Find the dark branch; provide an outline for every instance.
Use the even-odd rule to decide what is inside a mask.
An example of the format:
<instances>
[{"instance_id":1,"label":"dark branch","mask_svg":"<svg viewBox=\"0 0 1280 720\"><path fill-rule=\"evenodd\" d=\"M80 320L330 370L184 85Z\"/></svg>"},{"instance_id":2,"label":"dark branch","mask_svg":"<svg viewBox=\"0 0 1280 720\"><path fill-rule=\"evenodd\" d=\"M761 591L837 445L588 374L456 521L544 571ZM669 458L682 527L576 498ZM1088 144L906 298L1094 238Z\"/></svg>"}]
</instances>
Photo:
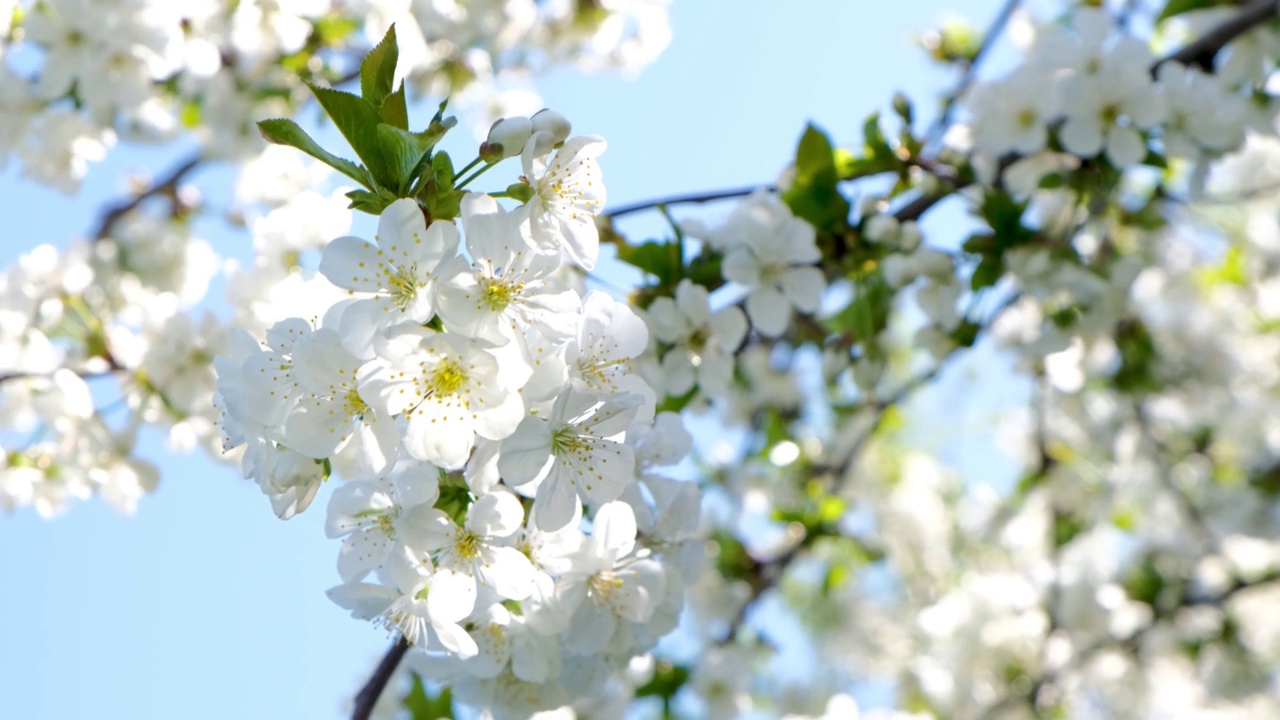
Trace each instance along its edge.
<instances>
[{"instance_id":1,"label":"dark branch","mask_svg":"<svg viewBox=\"0 0 1280 720\"><path fill-rule=\"evenodd\" d=\"M352 714L352 720L368 720L378 700L402 659L410 647L410 643L401 635L387 652L364 687L360 690L355 699L355 707Z\"/></svg>"},{"instance_id":2,"label":"dark branch","mask_svg":"<svg viewBox=\"0 0 1280 720\"><path fill-rule=\"evenodd\" d=\"M196 153L169 171L162 179L136 194L132 198L117 203L106 208L93 237L95 241L110 237L118 224L125 216L136 209L149 198L174 193L178 186L187 175L198 167L205 160L200 154Z\"/></svg>"},{"instance_id":3,"label":"dark branch","mask_svg":"<svg viewBox=\"0 0 1280 720\"><path fill-rule=\"evenodd\" d=\"M1188 65L1195 65L1205 69L1210 69L1217 53L1229 42L1251 29L1276 16L1280 8L1280 0L1258 0L1244 8L1241 12L1188 45L1156 62L1152 69L1154 73L1163 63L1173 61Z\"/></svg>"},{"instance_id":4,"label":"dark branch","mask_svg":"<svg viewBox=\"0 0 1280 720\"><path fill-rule=\"evenodd\" d=\"M615 218L658 207L676 204L697 204L739 197L747 196L759 190L776 191L778 186L770 184L763 184L709 192L678 195L635 203L607 211L604 215L610 218Z\"/></svg>"}]
</instances>

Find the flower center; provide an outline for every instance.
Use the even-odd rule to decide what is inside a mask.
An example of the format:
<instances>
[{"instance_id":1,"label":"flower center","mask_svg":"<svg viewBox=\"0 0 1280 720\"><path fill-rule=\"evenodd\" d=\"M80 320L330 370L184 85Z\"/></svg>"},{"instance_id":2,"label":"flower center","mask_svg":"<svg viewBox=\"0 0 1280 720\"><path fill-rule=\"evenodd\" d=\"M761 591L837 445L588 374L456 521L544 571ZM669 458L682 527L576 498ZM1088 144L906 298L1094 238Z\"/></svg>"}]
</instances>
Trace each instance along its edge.
<instances>
[{"instance_id":1,"label":"flower center","mask_svg":"<svg viewBox=\"0 0 1280 720\"><path fill-rule=\"evenodd\" d=\"M553 454L560 455L579 453L590 449L588 441L576 432L576 428L568 425L553 432L551 442L551 449Z\"/></svg>"},{"instance_id":2,"label":"flower center","mask_svg":"<svg viewBox=\"0 0 1280 720\"><path fill-rule=\"evenodd\" d=\"M485 285L483 301L492 311L503 311L511 302L513 297L522 289L522 285L514 285L495 279L490 281Z\"/></svg>"},{"instance_id":3,"label":"flower center","mask_svg":"<svg viewBox=\"0 0 1280 720\"><path fill-rule=\"evenodd\" d=\"M436 396L444 396L456 394L460 390L464 388L468 379L467 375L463 368L454 361L446 358L438 364L428 384L429 391Z\"/></svg>"},{"instance_id":4,"label":"flower center","mask_svg":"<svg viewBox=\"0 0 1280 720\"><path fill-rule=\"evenodd\" d=\"M601 572L591 577L589 584L593 595L602 600L608 600L611 595L618 589L622 587L623 581L615 576L612 572Z\"/></svg>"},{"instance_id":5,"label":"flower center","mask_svg":"<svg viewBox=\"0 0 1280 720\"><path fill-rule=\"evenodd\" d=\"M419 287L415 264L407 267L397 267L386 272L388 288L391 300L396 307L403 310L416 298Z\"/></svg>"},{"instance_id":6,"label":"flower center","mask_svg":"<svg viewBox=\"0 0 1280 720\"><path fill-rule=\"evenodd\" d=\"M480 536L468 530L462 530L458 533L455 543L455 551L460 560L470 560L476 557L479 553L481 542Z\"/></svg>"},{"instance_id":7,"label":"flower center","mask_svg":"<svg viewBox=\"0 0 1280 720\"><path fill-rule=\"evenodd\" d=\"M362 399L358 392L355 388L351 388L347 393L343 400L343 407L346 415L353 418L362 417L370 409L366 402Z\"/></svg>"}]
</instances>

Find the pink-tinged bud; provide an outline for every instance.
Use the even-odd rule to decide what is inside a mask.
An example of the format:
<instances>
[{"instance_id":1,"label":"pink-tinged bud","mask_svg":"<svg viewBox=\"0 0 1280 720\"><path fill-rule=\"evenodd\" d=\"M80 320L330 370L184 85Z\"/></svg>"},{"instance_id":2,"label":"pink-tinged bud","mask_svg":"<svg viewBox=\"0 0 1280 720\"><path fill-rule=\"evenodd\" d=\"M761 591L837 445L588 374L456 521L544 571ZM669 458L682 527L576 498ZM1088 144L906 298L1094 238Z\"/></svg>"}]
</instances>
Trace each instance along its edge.
<instances>
[{"instance_id":1,"label":"pink-tinged bud","mask_svg":"<svg viewBox=\"0 0 1280 720\"><path fill-rule=\"evenodd\" d=\"M488 144L501 146L504 159L520 155L526 143L534 131L533 121L526 117L501 118L493 124L489 132L487 140Z\"/></svg>"},{"instance_id":2,"label":"pink-tinged bud","mask_svg":"<svg viewBox=\"0 0 1280 720\"><path fill-rule=\"evenodd\" d=\"M532 122L534 132L546 132L550 134L553 140L552 144L557 146L567 140L571 131L571 125L567 119L558 112L548 109L544 109L533 115Z\"/></svg>"}]
</instances>

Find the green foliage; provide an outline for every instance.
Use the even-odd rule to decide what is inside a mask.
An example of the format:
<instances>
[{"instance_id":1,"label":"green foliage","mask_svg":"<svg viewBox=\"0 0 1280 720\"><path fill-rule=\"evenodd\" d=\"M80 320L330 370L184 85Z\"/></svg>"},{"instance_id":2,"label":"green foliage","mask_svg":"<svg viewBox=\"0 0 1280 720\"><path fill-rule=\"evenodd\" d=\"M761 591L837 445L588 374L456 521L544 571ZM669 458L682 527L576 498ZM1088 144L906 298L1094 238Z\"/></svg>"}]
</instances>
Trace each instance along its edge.
<instances>
[{"instance_id":1,"label":"green foliage","mask_svg":"<svg viewBox=\"0 0 1280 720\"><path fill-rule=\"evenodd\" d=\"M877 268L864 273L854 280L855 293L853 300L839 312L821 320L822 324L831 331L848 335L855 341L864 342L873 338L887 327L890 310L894 294Z\"/></svg>"},{"instance_id":2,"label":"green foliage","mask_svg":"<svg viewBox=\"0 0 1280 720\"><path fill-rule=\"evenodd\" d=\"M618 259L631 265L655 277L659 286L673 291L676 285L683 276L683 264L678 243L651 240L638 245L624 244L618 245Z\"/></svg>"},{"instance_id":3,"label":"green foliage","mask_svg":"<svg viewBox=\"0 0 1280 720\"><path fill-rule=\"evenodd\" d=\"M1003 254L1013 248L1028 244L1035 239L1035 234L1021 223L1027 206L1025 201L1019 202L1002 192L987 192L976 214L988 224L990 232L977 233L966 240L962 247L965 252L981 255L980 260L970 277L970 287L975 291L995 285L1004 274Z\"/></svg>"},{"instance_id":4,"label":"green foliage","mask_svg":"<svg viewBox=\"0 0 1280 720\"><path fill-rule=\"evenodd\" d=\"M435 696L428 695L421 677L417 673L413 673L413 684L411 689L402 699L404 709L408 711L412 720L438 720L445 717L450 720L454 718L451 692L450 688L445 687Z\"/></svg>"},{"instance_id":5,"label":"green foliage","mask_svg":"<svg viewBox=\"0 0 1280 720\"><path fill-rule=\"evenodd\" d=\"M322 148L294 121L287 119L270 119L258 122L260 133L268 142L293 147L319 160L350 178L368 187L373 185L373 179L365 168L353 162L332 154Z\"/></svg>"},{"instance_id":6,"label":"green foliage","mask_svg":"<svg viewBox=\"0 0 1280 720\"><path fill-rule=\"evenodd\" d=\"M475 501L467 485L458 478L447 474L442 471L440 480L439 495L434 507L448 515L460 526L465 523L470 505Z\"/></svg>"},{"instance_id":7,"label":"green foliage","mask_svg":"<svg viewBox=\"0 0 1280 720\"><path fill-rule=\"evenodd\" d=\"M802 136L797 147L795 162L795 176L790 188L781 197L795 215L813 224L819 232L838 232L846 228L850 207L849 202L839 193L838 155L828 136L814 125L809 124Z\"/></svg>"},{"instance_id":8,"label":"green foliage","mask_svg":"<svg viewBox=\"0 0 1280 720\"><path fill-rule=\"evenodd\" d=\"M306 83L363 164L359 165L324 150L293 121L285 119L264 120L258 124L263 137L269 142L294 147L323 162L361 184L364 188L347 193L352 208L377 215L398 198L418 197L432 217L447 218L457 217L461 194L454 191L455 178L451 164L444 153L433 155L433 148L456 123L456 119L443 117L447 102L442 103L425 131L410 132L404 86L393 89L398 50L393 26L383 39L363 60L360 72L361 96Z\"/></svg>"},{"instance_id":9,"label":"green foliage","mask_svg":"<svg viewBox=\"0 0 1280 720\"><path fill-rule=\"evenodd\" d=\"M1159 389L1160 385L1153 375L1153 367L1158 355L1150 332L1140 320L1131 319L1119 322L1114 334L1116 345L1121 358L1121 365L1111 380L1116 389L1122 392L1134 394L1149 392Z\"/></svg>"},{"instance_id":10,"label":"green foliage","mask_svg":"<svg viewBox=\"0 0 1280 720\"><path fill-rule=\"evenodd\" d=\"M1122 579L1122 586L1128 596L1135 601L1154 606L1166 586L1165 579L1148 558L1147 560L1136 564L1128 574Z\"/></svg>"},{"instance_id":11,"label":"green foliage","mask_svg":"<svg viewBox=\"0 0 1280 720\"><path fill-rule=\"evenodd\" d=\"M369 53L362 62L360 72L361 95L365 100L376 107L381 106L385 98L392 93L395 70L398 59L398 47L394 24L383 38Z\"/></svg>"},{"instance_id":12,"label":"green foliage","mask_svg":"<svg viewBox=\"0 0 1280 720\"><path fill-rule=\"evenodd\" d=\"M653 676L648 683L636 689L635 694L636 698L649 697L656 697L662 700L664 717L674 717L671 708L672 700L682 687L688 682L690 675L689 668L665 661L657 662Z\"/></svg>"}]
</instances>

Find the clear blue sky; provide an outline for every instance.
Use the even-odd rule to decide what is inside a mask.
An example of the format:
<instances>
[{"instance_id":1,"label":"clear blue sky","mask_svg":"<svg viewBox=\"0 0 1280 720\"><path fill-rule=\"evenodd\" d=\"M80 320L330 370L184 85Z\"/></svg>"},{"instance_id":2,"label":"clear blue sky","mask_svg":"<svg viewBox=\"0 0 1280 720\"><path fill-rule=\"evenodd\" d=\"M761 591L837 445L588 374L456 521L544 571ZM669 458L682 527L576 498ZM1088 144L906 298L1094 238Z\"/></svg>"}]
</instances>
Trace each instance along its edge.
<instances>
[{"instance_id":1,"label":"clear blue sky","mask_svg":"<svg viewBox=\"0 0 1280 720\"><path fill-rule=\"evenodd\" d=\"M162 465L163 484L128 518L98 500L75 504L64 517L46 522L29 508L0 519L0 718L337 718L388 642L382 631L352 619L326 599L324 590L336 583L336 543L323 538L324 496L300 517L286 523L275 519L265 498L235 470L196 456L172 458L152 439L147 454ZM678 0L672 4L673 45L635 81L561 73L540 84L547 104L568 116L579 132L604 135L611 145L602 162L612 204L669 194L772 181L789 159L804 123L812 118L845 144L857 144L862 120L901 88L927 108L935 90L951 83L907 43L911 32L937 21L945 8L961 9L981 24L997 11L998 2L927 0L897 3L828 1L714 3ZM69 199L23 182L12 166L0 178L0 193L7 223L0 261L8 265L23 249L89 232L102 201L120 196L125 171L162 169L173 156L120 151L94 169L80 195ZM248 236L210 237L223 252L242 253ZM222 182L227 174L213 171L199 178Z\"/></svg>"}]
</instances>

